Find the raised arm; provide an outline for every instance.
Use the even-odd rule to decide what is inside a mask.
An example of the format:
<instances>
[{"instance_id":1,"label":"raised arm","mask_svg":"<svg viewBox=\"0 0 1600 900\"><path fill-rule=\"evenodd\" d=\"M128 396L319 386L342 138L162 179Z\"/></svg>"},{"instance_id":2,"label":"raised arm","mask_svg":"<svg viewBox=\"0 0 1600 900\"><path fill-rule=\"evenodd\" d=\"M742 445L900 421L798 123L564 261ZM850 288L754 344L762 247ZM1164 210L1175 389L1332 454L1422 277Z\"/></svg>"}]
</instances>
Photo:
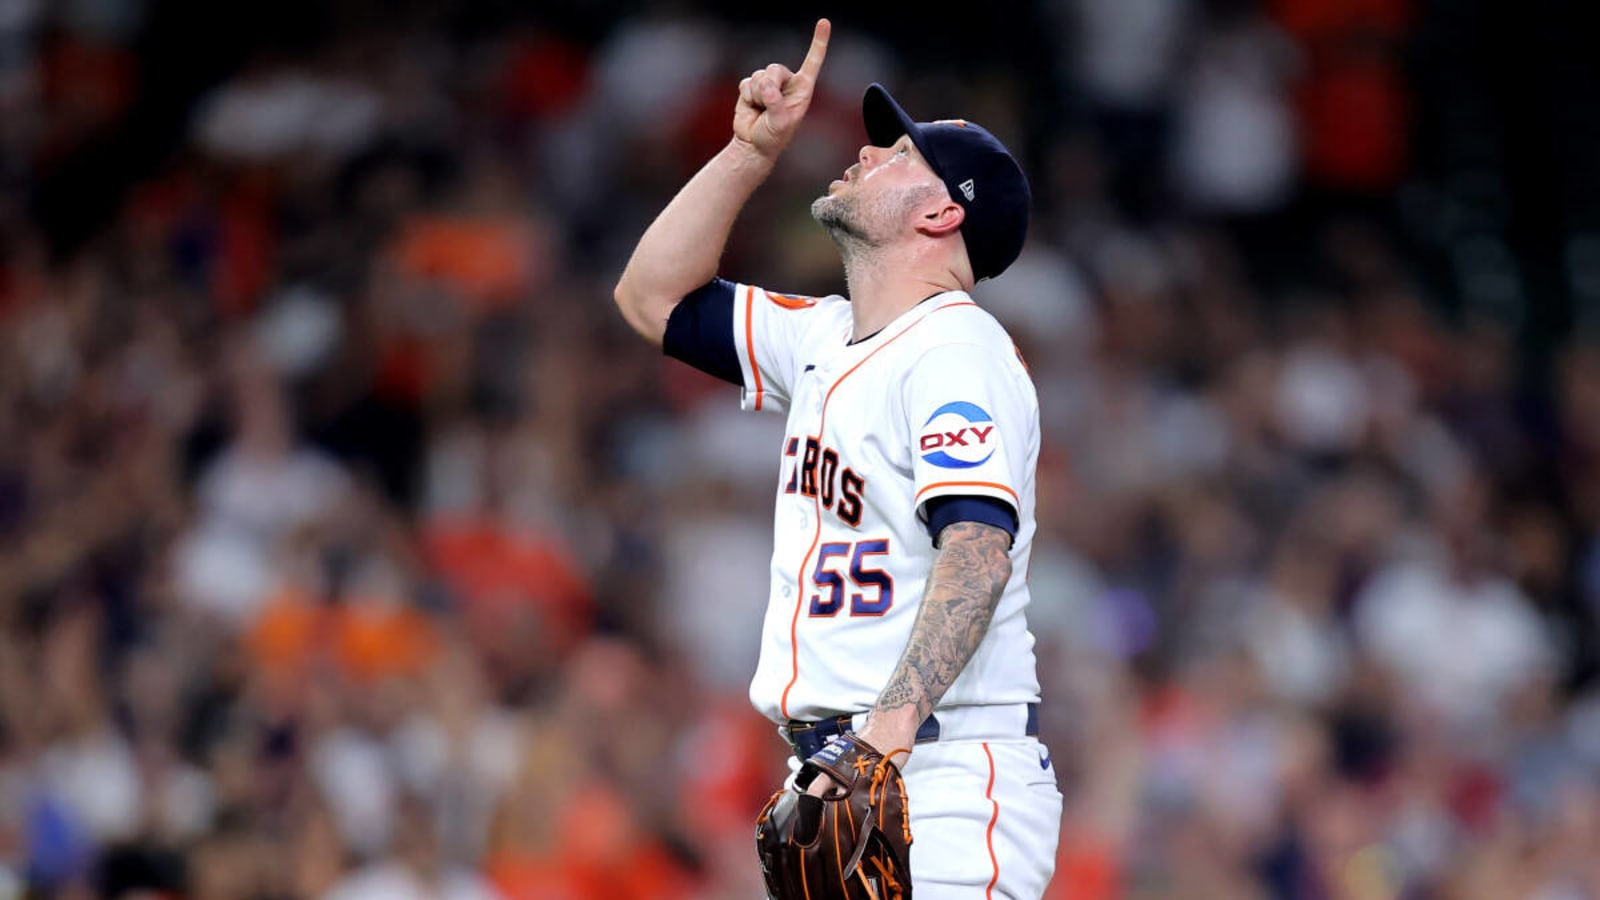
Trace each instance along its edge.
<instances>
[{"instance_id":1,"label":"raised arm","mask_svg":"<svg viewBox=\"0 0 1600 900\"><path fill-rule=\"evenodd\" d=\"M861 730L862 739L883 751L913 746L917 730L968 663L982 641L1012 570L1009 552L1012 537L1001 528L977 522L955 522L940 531L939 550L904 653Z\"/></svg>"},{"instance_id":2,"label":"raised arm","mask_svg":"<svg viewBox=\"0 0 1600 900\"><path fill-rule=\"evenodd\" d=\"M766 178L809 108L818 72L826 55L831 27L827 19L818 20L809 50L797 73L777 63L756 71L740 83L731 139L678 193L641 237L614 291L614 298L625 319L639 334L657 345L661 343L669 316L681 298L712 280L735 219L757 186Z\"/></svg>"}]
</instances>

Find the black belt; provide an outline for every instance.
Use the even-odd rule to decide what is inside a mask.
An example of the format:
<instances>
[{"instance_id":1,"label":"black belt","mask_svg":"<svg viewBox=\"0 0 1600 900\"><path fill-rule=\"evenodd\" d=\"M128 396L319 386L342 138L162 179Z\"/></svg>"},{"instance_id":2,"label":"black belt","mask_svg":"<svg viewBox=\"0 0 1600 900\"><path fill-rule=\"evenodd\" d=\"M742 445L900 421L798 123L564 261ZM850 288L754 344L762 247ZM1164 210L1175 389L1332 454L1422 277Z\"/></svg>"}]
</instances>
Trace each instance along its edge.
<instances>
[{"instance_id":1,"label":"black belt","mask_svg":"<svg viewBox=\"0 0 1600 900\"><path fill-rule=\"evenodd\" d=\"M783 728L784 734L799 760L806 760L820 751L830 738L842 733L853 733L853 715L843 715L813 722L790 720ZM915 744L923 744L939 740L941 729L936 712L923 721L916 732ZM1039 734L1038 703L1029 703L1024 735L1035 737Z\"/></svg>"}]
</instances>

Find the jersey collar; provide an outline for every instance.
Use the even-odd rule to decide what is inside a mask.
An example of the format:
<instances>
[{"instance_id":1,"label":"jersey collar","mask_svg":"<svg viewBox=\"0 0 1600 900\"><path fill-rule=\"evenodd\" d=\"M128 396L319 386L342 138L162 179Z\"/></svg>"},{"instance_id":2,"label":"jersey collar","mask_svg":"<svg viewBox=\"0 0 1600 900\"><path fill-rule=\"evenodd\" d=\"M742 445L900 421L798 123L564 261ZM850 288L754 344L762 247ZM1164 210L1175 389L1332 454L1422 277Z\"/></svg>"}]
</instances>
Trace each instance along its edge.
<instances>
[{"instance_id":1,"label":"jersey collar","mask_svg":"<svg viewBox=\"0 0 1600 900\"><path fill-rule=\"evenodd\" d=\"M945 306L960 302L971 302L971 298L965 291L954 290L935 293L925 298L880 329L864 337L851 340L848 325L844 337L845 343L850 349L867 348L875 346L884 339L904 331L927 315Z\"/></svg>"}]
</instances>

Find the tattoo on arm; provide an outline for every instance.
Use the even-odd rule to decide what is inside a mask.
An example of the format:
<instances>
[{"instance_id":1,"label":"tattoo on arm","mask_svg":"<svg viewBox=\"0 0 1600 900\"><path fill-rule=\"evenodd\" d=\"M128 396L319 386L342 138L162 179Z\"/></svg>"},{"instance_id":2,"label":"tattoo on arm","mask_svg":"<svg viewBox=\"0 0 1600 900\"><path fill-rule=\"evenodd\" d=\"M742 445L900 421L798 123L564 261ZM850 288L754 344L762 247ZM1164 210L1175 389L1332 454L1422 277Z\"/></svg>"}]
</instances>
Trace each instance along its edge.
<instances>
[{"instance_id":1,"label":"tattoo on arm","mask_svg":"<svg viewBox=\"0 0 1600 900\"><path fill-rule=\"evenodd\" d=\"M914 708L916 721L925 720L971 658L984 637L1011 572L1009 549L1011 538L1003 529L978 522L957 522L940 531L939 547L906 649L872 711L873 716Z\"/></svg>"}]
</instances>

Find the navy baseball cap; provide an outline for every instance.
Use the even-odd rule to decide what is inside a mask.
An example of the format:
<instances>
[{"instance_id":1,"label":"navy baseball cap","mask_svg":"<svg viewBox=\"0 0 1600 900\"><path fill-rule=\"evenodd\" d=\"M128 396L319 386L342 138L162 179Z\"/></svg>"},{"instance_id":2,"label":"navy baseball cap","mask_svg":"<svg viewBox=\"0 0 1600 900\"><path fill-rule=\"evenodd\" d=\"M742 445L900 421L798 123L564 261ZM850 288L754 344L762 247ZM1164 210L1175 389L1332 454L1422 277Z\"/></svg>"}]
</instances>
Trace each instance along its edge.
<instances>
[{"instance_id":1,"label":"navy baseball cap","mask_svg":"<svg viewBox=\"0 0 1600 900\"><path fill-rule=\"evenodd\" d=\"M873 146L889 147L906 134L946 186L953 200L962 206L966 213L961 230L975 278L979 280L999 275L1018 257L1027 232L1031 194L1021 167L998 139L978 125L958 118L921 123L913 120L880 83L870 84L863 99L863 118L869 140Z\"/></svg>"}]
</instances>

